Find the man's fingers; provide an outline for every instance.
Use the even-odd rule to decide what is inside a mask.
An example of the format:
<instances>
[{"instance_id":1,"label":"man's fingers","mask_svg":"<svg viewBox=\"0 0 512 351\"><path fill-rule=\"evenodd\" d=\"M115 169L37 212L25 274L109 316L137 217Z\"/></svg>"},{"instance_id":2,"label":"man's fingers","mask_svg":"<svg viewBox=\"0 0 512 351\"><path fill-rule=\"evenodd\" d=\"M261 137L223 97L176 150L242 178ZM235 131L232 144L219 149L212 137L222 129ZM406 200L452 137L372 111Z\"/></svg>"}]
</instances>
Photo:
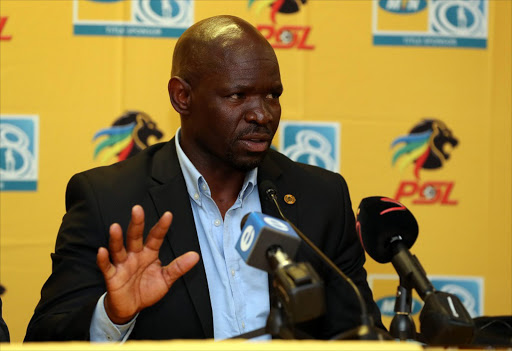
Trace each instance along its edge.
<instances>
[{"instance_id":1,"label":"man's fingers","mask_svg":"<svg viewBox=\"0 0 512 351\"><path fill-rule=\"evenodd\" d=\"M141 252L144 246L143 241L144 219L144 211L140 205L136 205L132 208L131 219L127 231L126 245L128 252Z\"/></svg>"},{"instance_id":2,"label":"man's fingers","mask_svg":"<svg viewBox=\"0 0 512 351\"><path fill-rule=\"evenodd\" d=\"M100 247L97 254L97 264L100 269L101 270L106 281L110 279L111 277L115 275L116 272L116 268L112 265L109 259L109 253L107 249L102 247Z\"/></svg>"},{"instance_id":3,"label":"man's fingers","mask_svg":"<svg viewBox=\"0 0 512 351\"><path fill-rule=\"evenodd\" d=\"M186 273L198 263L199 259L199 254L195 252L191 251L178 257L174 260L168 265L162 268L164 277L169 287L179 278Z\"/></svg>"},{"instance_id":4,"label":"man's fingers","mask_svg":"<svg viewBox=\"0 0 512 351\"><path fill-rule=\"evenodd\" d=\"M172 221L172 214L168 211L166 211L159 220L153 227L150 232L146 240L145 246L150 249L155 251L159 251L161 245L166 234L167 233Z\"/></svg>"},{"instance_id":5,"label":"man's fingers","mask_svg":"<svg viewBox=\"0 0 512 351\"><path fill-rule=\"evenodd\" d=\"M109 234L110 232L109 245L109 252L113 262L115 264L126 261L127 255L123 242L122 230L119 224L115 223L110 226Z\"/></svg>"}]
</instances>

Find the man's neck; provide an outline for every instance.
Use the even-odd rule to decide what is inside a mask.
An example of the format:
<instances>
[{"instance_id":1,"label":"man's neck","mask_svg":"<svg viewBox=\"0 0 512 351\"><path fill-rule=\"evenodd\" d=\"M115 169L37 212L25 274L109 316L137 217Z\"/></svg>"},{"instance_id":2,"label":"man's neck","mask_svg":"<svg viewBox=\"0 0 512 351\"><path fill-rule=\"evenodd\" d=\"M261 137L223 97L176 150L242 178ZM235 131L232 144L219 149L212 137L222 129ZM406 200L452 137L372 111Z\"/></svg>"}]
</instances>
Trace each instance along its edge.
<instances>
[{"instance_id":1,"label":"man's neck","mask_svg":"<svg viewBox=\"0 0 512 351\"><path fill-rule=\"evenodd\" d=\"M205 170L198 168L198 171L202 174L209 186L212 198L215 202L223 218L228 209L234 204L243 186L246 174L247 173L238 170L224 171L224 172L218 169L209 169Z\"/></svg>"}]
</instances>

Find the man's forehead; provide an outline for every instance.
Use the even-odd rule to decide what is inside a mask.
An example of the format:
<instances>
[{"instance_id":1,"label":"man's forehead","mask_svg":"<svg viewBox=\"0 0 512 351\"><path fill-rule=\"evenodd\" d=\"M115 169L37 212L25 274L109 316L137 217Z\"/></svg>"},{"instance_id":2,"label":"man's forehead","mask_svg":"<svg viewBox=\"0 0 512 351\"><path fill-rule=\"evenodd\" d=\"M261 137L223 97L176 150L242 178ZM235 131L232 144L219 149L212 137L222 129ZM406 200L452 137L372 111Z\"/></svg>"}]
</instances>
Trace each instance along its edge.
<instances>
[{"instance_id":1,"label":"man's forehead","mask_svg":"<svg viewBox=\"0 0 512 351\"><path fill-rule=\"evenodd\" d=\"M199 78L210 71L221 71L229 69L230 65L241 65L245 62L258 65L258 60L266 60L271 61L278 65L274 50L268 42L255 27L241 19L230 16L221 16L204 20L189 28L179 40L175 52L173 63L174 74L184 74L190 80Z\"/></svg>"}]
</instances>

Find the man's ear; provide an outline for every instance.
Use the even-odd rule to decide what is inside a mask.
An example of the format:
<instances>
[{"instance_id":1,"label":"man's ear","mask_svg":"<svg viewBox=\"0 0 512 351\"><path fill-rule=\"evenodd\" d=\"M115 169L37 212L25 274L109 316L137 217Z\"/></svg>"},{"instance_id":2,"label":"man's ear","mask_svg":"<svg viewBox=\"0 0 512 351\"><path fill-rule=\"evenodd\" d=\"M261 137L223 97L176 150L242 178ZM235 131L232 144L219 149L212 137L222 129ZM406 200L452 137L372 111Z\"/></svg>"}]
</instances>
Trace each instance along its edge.
<instances>
[{"instance_id":1,"label":"man's ear","mask_svg":"<svg viewBox=\"0 0 512 351\"><path fill-rule=\"evenodd\" d=\"M189 84L185 80L177 76L170 79L168 85L168 90L171 104L177 112L181 115L185 115L189 114L190 102L190 98L191 88Z\"/></svg>"}]
</instances>

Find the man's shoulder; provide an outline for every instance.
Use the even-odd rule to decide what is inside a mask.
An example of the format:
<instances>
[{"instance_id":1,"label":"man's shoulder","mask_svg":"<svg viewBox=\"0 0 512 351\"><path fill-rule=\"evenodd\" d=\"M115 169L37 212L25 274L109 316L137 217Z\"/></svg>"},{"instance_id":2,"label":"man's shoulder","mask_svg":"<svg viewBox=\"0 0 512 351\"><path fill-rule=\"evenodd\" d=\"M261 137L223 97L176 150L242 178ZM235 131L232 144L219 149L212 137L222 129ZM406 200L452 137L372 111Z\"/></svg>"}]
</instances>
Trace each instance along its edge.
<instances>
[{"instance_id":1,"label":"man's shoulder","mask_svg":"<svg viewBox=\"0 0 512 351\"><path fill-rule=\"evenodd\" d=\"M74 177L79 177L83 176L93 181L98 180L106 184L110 184L114 185L118 182L129 183L135 182L139 178L146 177L151 174L155 156L164 148L173 146L170 141L152 145L133 156L125 160L109 165L97 167L80 172L74 175Z\"/></svg>"}]
</instances>

